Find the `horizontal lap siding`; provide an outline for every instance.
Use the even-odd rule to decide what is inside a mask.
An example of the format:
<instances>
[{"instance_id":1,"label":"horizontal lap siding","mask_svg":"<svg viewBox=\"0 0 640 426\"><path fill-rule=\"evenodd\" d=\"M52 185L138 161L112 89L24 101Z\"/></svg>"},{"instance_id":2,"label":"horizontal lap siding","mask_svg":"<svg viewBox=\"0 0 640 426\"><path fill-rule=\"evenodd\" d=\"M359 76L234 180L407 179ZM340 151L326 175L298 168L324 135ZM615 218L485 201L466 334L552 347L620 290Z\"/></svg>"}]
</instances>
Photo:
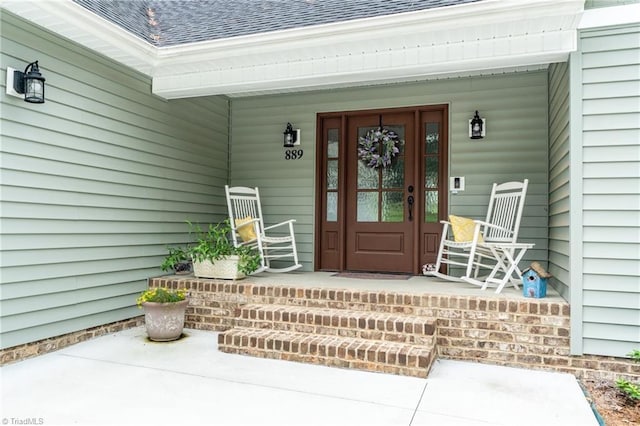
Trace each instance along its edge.
<instances>
[{"instance_id":1,"label":"horizontal lap siding","mask_svg":"<svg viewBox=\"0 0 640 426\"><path fill-rule=\"evenodd\" d=\"M530 184L521 232L521 240L535 243L536 247L527 254L527 260L547 261L548 188L547 75L543 71L537 72L442 80L409 84L387 85L316 92L232 99L232 121L231 181L235 185L260 186L266 220L271 223L292 218L296 219L296 235L304 270L313 270L313 244L316 125L316 113L449 103L450 107L450 176L466 176L466 191L450 197L451 213L484 219L492 183L529 178ZM301 148L304 152L302 160L286 161L281 136L288 121L301 130ZM479 141L469 140L468 123L476 108L487 121L487 137Z\"/></svg>"},{"instance_id":2,"label":"horizontal lap siding","mask_svg":"<svg viewBox=\"0 0 640 426\"><path fill-rule=\"evenodd\" d=\"M568 62L559 64L552 64L549 69L549 193L549 271L553 276L551 282L563 297L569 299L569 262L570 250L569 246L570 196L570 178L569 174L570 154L570 131L569 114L570 110L569 69Z\"/></svg>"},{"instance_id":3,"label":"horizontal lap siding","mask_svg":"<svg viewBox=\"0 0 640 426\"><path fill-rule=\"evenodd\" d=\"M637 26L584 32L581 36L583 71L582 77L583 93L583 242L584 264L583 276L584 318L584 353L622 356L640 346L640 31Z\"/></svg>"},{"instance_id":4,"label":"horizontal lap siding","mask_svg":"<svg viewBox=\"0 0 640 426\"><path fill-rule=\"evenodd\" d=\"M1 282L2 348L140 315L134 300L149 276L158 275L167 244L188 241L186 221L213 221L225 217L226 207L222 188L227 181L228 123L228 99L212 98L166 101L151 95L151 82L149 78L3 12L2 19L1 83L5 83L6 66L22 69L30 61L37 59L46 82L46 104L32 105L6 95L2 86L1 207Z\"/></svg>"}]
</instances>

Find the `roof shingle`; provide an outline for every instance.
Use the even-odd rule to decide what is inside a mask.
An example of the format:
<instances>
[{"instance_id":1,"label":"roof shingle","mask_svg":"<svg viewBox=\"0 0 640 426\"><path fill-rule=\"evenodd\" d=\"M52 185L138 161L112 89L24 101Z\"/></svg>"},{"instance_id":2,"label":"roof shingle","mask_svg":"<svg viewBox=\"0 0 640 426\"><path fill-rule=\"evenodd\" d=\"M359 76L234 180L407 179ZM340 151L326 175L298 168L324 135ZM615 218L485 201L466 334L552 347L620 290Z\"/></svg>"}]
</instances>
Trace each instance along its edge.
<instances>
[{"instance_id":1,"label":"roof shingle","mask_svg":"<svg viewBox=\"0 0 640 426\"><path fill-rule=\"evenodd\" d=\"M437 8L475 2L480 0L196 0L143 0L139 1L121 0L72 0L76 3L119 26L138 37L158 47L220 39L323 24Z\"/></svg>"}]
</instances>

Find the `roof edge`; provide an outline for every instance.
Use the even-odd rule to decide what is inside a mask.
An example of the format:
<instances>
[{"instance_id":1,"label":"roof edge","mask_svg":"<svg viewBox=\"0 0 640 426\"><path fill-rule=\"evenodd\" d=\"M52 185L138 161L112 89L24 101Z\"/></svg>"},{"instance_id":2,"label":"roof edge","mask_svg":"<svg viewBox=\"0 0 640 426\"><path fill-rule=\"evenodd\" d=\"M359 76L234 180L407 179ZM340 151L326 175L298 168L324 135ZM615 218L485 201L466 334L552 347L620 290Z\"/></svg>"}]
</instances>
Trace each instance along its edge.
<instances>
[{"instance_id":1,"label":"roof edge","mask_svg":"<svg viewBox=\"0 0 640 426\"><path fill-rule=\"evenodd\" d=\"M222 39L159 47L158 54L160 58L174 56L187 53L222 51L229 49L248 49L278 44L287 44L330 38L351 37L357 34L368 34L372 27L376 27L376 33L401 29L407 33L407 28L424 25L427 21L430 29L441 28L459 28L465 25L475 25L482 23L502 22L509 19L521 18L524 13L532 19L551 15L582 12L584 0L564 0L560 3L556 0L483 0L478 2L453 5L444 7L333 23L240 36ZM456 25L451 25L454 18Z\"/></svg>"},{"instance_id":2,"label":"roof edge","mask_svg":"<svg viewBox=\"0 0 640 426\"><path fill-rule=\"evenodd\" d=\"M345 84L355 85L369 81L400 81L419 72L424 76L451 73L450 65L463 63L470 72L486 69L541 64L560 58L576 49L575 39L584 8L584 0L489 0L384 16L174 46L156 47L70 0L43 1L3 0L2 8L153 78L152 93L167 98L195 96L205 94L241 94L278 90L282 87L296 88L300 81L308 87L321 86L326 79L343 78Z\"/></svg>"},{"instance_id":3,"label":"roof edge","mask_svg":"<svg viewBox=\"0 0 640 426\"><path fill-rule=\"evenodd\" d=\"M131 67L147 75L151 75L157 59L157 48L150 43L143 40L120 27L70 0L46 1L2 0L1 7L33 23Z\"/></svg>"}]
</instances>

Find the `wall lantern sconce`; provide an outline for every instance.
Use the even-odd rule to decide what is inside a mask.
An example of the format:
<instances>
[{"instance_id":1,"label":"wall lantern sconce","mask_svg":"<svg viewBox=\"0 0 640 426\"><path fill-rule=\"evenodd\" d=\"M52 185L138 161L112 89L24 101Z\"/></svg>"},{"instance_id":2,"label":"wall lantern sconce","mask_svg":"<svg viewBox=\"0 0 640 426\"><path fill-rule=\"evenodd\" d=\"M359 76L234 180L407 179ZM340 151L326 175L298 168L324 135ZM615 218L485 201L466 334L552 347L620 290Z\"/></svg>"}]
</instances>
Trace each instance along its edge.
<instances>
[{"instance_id":1,"label":"wall lantern sconce","mask_svg":"<svg viewBox=\"0 0 640 426\"><path fill-rule=\"evenodd\" d=\"M45 103L44 93L45 85L45 79L39 71L38 60L27 65L24 72L7 67L7 75L6 94L18 97L24 97L25 102L34 103Z\"/></svg>"},{"instance_id":2,"label":"wall lantern sconce","mask_svg":"<svg viewBox=\"0 0 640 426\"><path fill-rule=\"evenodd\" d=\"M287 127L283 134L284 136L284 147L292 147L300 145L300 129L293 129L291 123L287 123Z\"/></svg>"},{"instance_id":3,"label":"wall lantern sconce","mask_svg":"<svg viewBox=\"0 0 640 426\"><path fill-rule=\"evenodd\" d=\"M473 118L469 120L469 135L470 139L482 139L486 134L486 121L484 118L480 118L477 109Z\"/></svg>"}]
</instances>

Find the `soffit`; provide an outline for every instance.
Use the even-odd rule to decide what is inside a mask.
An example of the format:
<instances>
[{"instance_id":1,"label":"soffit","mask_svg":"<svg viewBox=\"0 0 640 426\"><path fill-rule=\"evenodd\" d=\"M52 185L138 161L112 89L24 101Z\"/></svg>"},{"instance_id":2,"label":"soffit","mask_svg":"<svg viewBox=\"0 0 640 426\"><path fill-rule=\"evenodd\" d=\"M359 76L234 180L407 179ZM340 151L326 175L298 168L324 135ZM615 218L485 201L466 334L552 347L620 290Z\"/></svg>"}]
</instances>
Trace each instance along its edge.
<instances>
[{"instance_id":1,"label":"soffit","mask_svg":"<svg viewBox=\"0 0 640 426\"><path fill-rule=\"evenodd\" d=\"M4 0L3 7L35 23L148 75L153 78L153 93L168 99L212 95L242 96L410 81L536 69L554 62L566 61L569 53L576 50L576 31L583 9L583 0L527 0L489 0L441 8L377 17L158 48L145 42L69 0L53 2Z\"/></svg>"}]
</instances>

